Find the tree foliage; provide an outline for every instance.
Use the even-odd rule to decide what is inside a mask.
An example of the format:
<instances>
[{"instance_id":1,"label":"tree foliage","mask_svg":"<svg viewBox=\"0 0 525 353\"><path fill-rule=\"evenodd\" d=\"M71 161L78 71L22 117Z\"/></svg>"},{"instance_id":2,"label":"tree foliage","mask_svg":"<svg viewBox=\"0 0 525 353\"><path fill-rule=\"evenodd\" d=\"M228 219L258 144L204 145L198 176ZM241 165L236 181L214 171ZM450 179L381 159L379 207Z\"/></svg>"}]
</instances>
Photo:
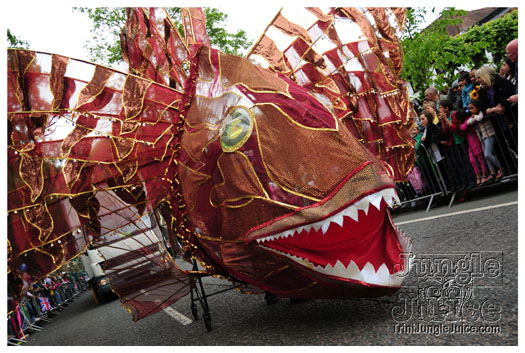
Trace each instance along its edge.
<instances>
[{"instance_id":1,"label":"tree foliage","mask_svg":"<svg viewBox=\"0 0 525 353\"><path fill-rule=\"evenodd\" d=\"M110 65L118 62L122 60L120 41L119 34L125 23L126 17L125 8L75 8L73 9L87 14L94 24L91 30L92 39L86 43L85 47L90 53L90 60L96 62Z\"/></svg>"},{"instance_id":2,"label":"tree foliage","mask_svg":"<svg viewBox=\"0 0 525 353\"><path fill-rule=\"evenodd\" d=\"M413 35L419 32L421 27L425 20L425 17L428 11L427 8L407 8L407 20L405 26L405 33L404 38L409 37L407 38L413 39ZM435 8L430 8L430 12L436 12Z\"/></svg>"},{"instance_id":3,"label":"tree foliage","mask_svg":"<svg viewBox=\"0 0 525 353\"><path fill-rule=\"evenodd\" d=\"M7 47L10 48L23 49L27 49L29 48L29 44L27 41L20 39L13 34L11 32L8 28L7 30Z\"/></svg>"},{"instance_id":4,"label":"tree foliage","mask_svg":"<svg viewBox=\"0 0 525 353\"><path fill-rule=\"evenodd\" d=\"M440 18L433 22L431 26L419 32L413 33L402 40L404 56L404 67L402 77L412 84L414 91L420 91L431 85L433 85L439 88L447 79L448 67L453 55L448 51L447 44L449 40L447 29L448 25L455 25L462 21L456 17L466 14L466 11L458 11L454 9L447 8L442 11ZM413 12L412 18L417 19L423 16L420 12L425 9L413 9L408 13ZM409 24L407 28L410 28L411 17L408 17Z\"/></svg>"},{"instance_id":5,"label":"tree foliage","mask_svg":"<svg viewBox=\"0 0 525 353\"><path fill-rule=\"evenodd\" d=\"M446 30L447 26L462 23L458 17L466 14L466 12L447 7L442 13L442 17L434 22L431 27L417 33L407 33L402 40L404 55L404 66L403 77L412 84L414 91L419 91L422 96L426 87L433 86L440 90L450 85L456 77L459 69L470 69L486 64L492 64L499 65L505 56L507 42L518 37L518 12L514 11L500 18L480 26L473 26L464 33L450 38ZM409 29L412 21L416 20L422 16L419 9L412 9L408 15Z\"/></svg>"},{"instance_id":6,"label":"tree foliage","mask_svg":"<svg viewBox=\"0 0 525 353\"><path fill-rule=\"evenodd\" d=\"M90 53L90 60L97 62L111 65L122 60L120 41L119 34L125 23L126 19L126 15L125 8L75 8L75 10L86 13L93 22L93 28L91 29L92 39L87 43L86 47ZM215 8L204 8L206 19L207 32L212 46L226 53L231 54L239 55L251 45L251 41L247 39L245 31L241 30L234 33L230 33L224 28L228 15ZM180 17L180 8L166 8L168 13L178 27L181 34L182 27Z\"/></svg>"}]
</instances>

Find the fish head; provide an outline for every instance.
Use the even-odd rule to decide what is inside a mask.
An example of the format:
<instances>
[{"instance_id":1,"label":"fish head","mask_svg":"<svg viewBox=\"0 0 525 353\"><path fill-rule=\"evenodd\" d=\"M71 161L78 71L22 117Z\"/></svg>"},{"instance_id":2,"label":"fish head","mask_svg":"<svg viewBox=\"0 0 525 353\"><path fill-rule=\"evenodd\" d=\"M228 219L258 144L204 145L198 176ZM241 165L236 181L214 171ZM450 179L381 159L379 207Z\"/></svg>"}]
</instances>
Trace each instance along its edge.
<instances>
[{"instance_id":1,"label":"fish head","mask_svg":"<svg viewBox=\"0 0 525 353\"><path fill-rule=\"evenodd\" d=\"M195 87L186 115L178 168L182 191L200 259L219 274L227 274L279 296L311 298L389 294L399 288L408 264L403 255L409 251L409 240L393 223L388 209L397 197L394 183L383 163L370 153L363 143L357 140L337 117L329 101L283 76L254 65L248 60L203 47L197 55L198 72L194 81Z\"/></svg>"}]
</instances>

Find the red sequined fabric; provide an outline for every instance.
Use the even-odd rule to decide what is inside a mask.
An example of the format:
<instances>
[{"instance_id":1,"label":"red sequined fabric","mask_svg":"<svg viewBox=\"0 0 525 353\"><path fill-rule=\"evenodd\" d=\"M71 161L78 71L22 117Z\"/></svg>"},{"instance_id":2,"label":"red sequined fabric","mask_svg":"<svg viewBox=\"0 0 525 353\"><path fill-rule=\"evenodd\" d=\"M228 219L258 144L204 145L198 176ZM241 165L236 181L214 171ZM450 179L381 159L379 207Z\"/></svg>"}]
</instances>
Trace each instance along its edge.
<instances>
[{"instance_id":1,"label":"red sequined fabric","mask_svg":"<svg viewBox=\"0 0 525 353\"><path fill-rule=\"evenodd\" d=\"M311 298L338 298L392 293L396 288L374 288L350 281L341 283L307 271L259 248L248 237L264 229L287 227L320 219L360 197L394 185L392 178L403 180L412 163L413 149L406 132L413 116L400 74L402 57L395 31L404 21L404 13L396 9L369 9L364 12L349 8L335 8L326 13L316 8L304 9L311 16L299 24L280 12L246 58L227 55L210 48L202 9L181 9L184 35L180 34L163 9L127 9L128 19L121 35L123 56L130 64L129 74L67 57L22 50L8 50L8 289L11 296L20 298L28 282L36 282L86 250L89 244L95 245L106 259L104 268L113 288L135 321L164 308L189 293L197 277L206 273L237 281L283 296ZM198 260L204 271L193 273L182 270L170 254L171 250ZM381 237L393 234L386 221ZM390 257L395 245L384 246Z\"/></svg>"},{"instance_id":2,"label":"red sequined fabric","mask_svg":"<svg viewBox=\"0 0 525 353\"><path fill-rule=\"evenodd\" d=\"M409 100L406 82L400 78L402 67L402 49L398 34L403 30L406 14L403 8L347 8L341 7L324 11L319 8L285 8L280 11L246 57L252 61L270 70L284 74L298 84L327 98L334 113L346 126L374 155L387 164L396 181L404 181L413 164L414 158L413 143L408 134L408 128L412 125L415 114Z\"/></svg>"}]
</instances>

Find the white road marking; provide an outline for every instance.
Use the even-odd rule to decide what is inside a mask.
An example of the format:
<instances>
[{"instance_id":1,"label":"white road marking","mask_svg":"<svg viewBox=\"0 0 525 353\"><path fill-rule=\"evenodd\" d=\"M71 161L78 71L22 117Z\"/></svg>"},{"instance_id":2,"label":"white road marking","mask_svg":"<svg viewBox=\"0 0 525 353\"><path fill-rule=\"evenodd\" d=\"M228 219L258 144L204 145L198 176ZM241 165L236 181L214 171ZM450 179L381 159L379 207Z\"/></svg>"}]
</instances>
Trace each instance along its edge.
<instances>
[{"instance_id":1,"label":"white road marking","mask_svg":"<svg viewBox=\"0 0 525 353\"><path fill-rule=\"evenodd\" d=\"M491 209L496 208L509 206L518 204L518 201L513 201L515 202L510 202L496 205L483 207L479 208L451 213L429 217L413 220L401 222L393 222L397 225L400 225L418 222L436 219L451 216L457 215L474 212L482 211Z\"/></svg>"},{"instance_id":2,"label":"white road marking","mask_svg":"<svg viewBox=\"0 0 525 353\"><path fill-rule=\"evenodd\" d=\"M192 323L193 321L189 318L175 310L170 307L167 307L162 310L172 317L177 321L183 325L187 325Z\"/></svg>"}]
</instances>

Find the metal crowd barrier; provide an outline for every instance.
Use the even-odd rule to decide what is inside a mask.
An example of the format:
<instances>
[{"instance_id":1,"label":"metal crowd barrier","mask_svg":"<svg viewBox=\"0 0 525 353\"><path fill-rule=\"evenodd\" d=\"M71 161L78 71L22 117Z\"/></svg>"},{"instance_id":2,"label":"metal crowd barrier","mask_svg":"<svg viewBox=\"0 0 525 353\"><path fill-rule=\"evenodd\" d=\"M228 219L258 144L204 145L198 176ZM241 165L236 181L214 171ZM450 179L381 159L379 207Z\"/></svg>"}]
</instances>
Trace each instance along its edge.
<instances>
[{"instance_id":1,"label":"metal crowd barrier","mask_svg":"<svg viewBox=\"0 0 525 353\"><path fill-rule=\"evenodd\" d=\"M71 296L62 289L57 290L61 296L62 305L51 305L51 309L47 311L42 311L38 298L43 297L48 298L49 302L56 304L56 297L54 301L50 299L52 295L40 288L33 290L33 296L26 296L17 304L13 304L12 298L8 298L11 302L14 309L8 316L7 326L8 332L8 345L13 346L23 344L27 342L27 338L31 333L41 331L43 326L37 326L37 323L50 322L55 315L62 310L70 301L74 299L88 288L82 284L77 291L71 292Z\"/></svg>"},{"instance_id":2,"label":"metal crowd barrier","mask_svg":"<svg viewBox=\"0 0 525 353\"><path fill-rule=\"evenodd\" d=\"M417 176L409 175L409 181L396 183L396 187L401 202L395 206L405 208L409 206L413 208L428 201L426 209L427 213L432 206L435 198L449 198L449 209L453 204L458 193L483 187L487 184L476 185L476 177L469 159L468 146L465 139L464 143L446 147L442 149L443 160L436 162L432 159L429 151L421 144L416 154L417 158L414 167L417 171L411 173L420 175L421 184L417 180ZM496 133L495 136L494 153L503 168L504 176L498 182L513 180L517 179L518 171L518 133L517 104L513 104L506 112L506 116L494 116L490 117Z\"/></svg>"},{"instance_id":3,"label":"metal crowd barrier","mask_svg":"<svg viewBox=\"0 0 525 353\"><path fill-rule=\"evenodd\" d=\"M408 204L413 207L418 204L428 201L427 212L430 208L435 197L445 195L446 191L441 172L436 164L432 160L426 148L421 144L417 153L417 158L413 170L417 171L415 173L419 175L421 185L416 185L412 177L412 181L402 182L396 183L397 191L401 202L399 206L403 207ZM414 179L418 179L417 175Z\"/></svg>"}]
</instances>

